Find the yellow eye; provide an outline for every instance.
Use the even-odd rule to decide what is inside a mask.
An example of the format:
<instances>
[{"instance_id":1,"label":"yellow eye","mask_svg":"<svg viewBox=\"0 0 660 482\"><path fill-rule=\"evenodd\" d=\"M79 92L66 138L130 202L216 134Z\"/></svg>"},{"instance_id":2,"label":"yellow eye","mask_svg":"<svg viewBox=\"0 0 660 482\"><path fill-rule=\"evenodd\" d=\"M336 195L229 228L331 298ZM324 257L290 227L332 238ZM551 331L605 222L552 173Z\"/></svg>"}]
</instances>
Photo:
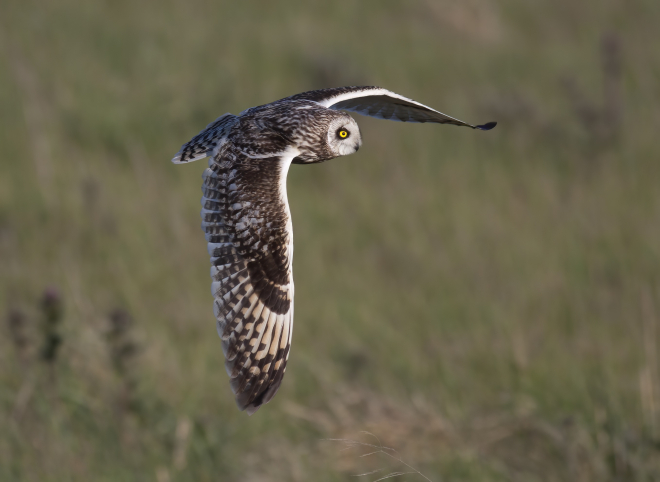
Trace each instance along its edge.
<instances>
[{"instance_id":1,"label":"yellow eye","mask_svg":"<svg viewBox=\"0 0 660 482\"><path fill-rule=\"evenodd\" d=\"M339 137L342 138L347 138L349 134L348 131L342 128L338 132Z\"/></svg>"}]
</instances>

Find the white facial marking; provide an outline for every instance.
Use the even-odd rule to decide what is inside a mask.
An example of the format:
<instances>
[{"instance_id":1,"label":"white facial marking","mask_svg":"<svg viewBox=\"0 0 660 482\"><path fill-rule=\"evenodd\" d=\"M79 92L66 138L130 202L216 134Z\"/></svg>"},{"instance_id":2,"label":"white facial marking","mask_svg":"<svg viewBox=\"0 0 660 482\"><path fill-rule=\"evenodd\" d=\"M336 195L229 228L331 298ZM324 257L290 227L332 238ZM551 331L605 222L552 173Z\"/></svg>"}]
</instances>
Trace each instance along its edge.
<instances>
[{"instance_id":1,"label":"white facial marking","mask_svg":"<svg viewBox=\"0 0 660 482\"><path fill-rule=\"evenodd\" d=\"M328 144L333 153L339 156L349 155L355 153L360 147L362 143L360 131L358 126L354 119L348 116L344 117L343 116L330 123L328 134Z\"/></svg>"}]
</instances>

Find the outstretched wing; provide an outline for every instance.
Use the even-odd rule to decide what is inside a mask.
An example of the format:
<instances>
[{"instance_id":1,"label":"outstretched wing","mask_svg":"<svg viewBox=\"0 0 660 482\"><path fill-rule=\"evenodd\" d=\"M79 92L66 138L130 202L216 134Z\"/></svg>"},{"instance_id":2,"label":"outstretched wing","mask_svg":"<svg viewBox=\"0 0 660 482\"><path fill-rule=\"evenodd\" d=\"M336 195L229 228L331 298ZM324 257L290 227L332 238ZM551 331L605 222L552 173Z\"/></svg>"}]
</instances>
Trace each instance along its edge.
<instances>
[{"instance_id":1,"label":"outstretched wing","mask_svg":"<svg viewBox=\"0 0 660 482\"><path fill-rule=\"evenodd\" d=\"M355 86L351 87L331 88L307 92L295 95L288 99L295 100L312 100L330 109L351 111L364 115L384 119L405 122L427 123L426 122L466 126L482 130L489 130L496 126L496 122L492 122L482 125L472 125L449 116L420 103L380 87L368 86Z\"/></svg>"},{"instance_id":2,"label":"outstretched wing","mask_svg":"<svg viewBox=\"0 0 660 482\"><path fill-rule=\"evenodd\" d=\"M172 160L173 163L178 164L191 162L212 156L215 149L219 147L226 138L231 128L237 121L239 117L226 113L215 120L191 140L182 146L182 147Z\"/></svg>"},{"instance_id":3,"label":"outstretched wing","mask_svg":"<svg viewBox=\"0 0 660 482\"><path fill-rule=\"evenodd\" d=\"M281 153L270 157L250 158L228 142L214 155L203 175L202 226L205 232L211 261L212 292L215 299L214 308L231 385L239 408L251 414L274 396L281 383L289 353L293 321L293 301L294 289L292 273L293 238L291 221L286 194L286 175L295 153Z\"/></svg>"}]
</instances>

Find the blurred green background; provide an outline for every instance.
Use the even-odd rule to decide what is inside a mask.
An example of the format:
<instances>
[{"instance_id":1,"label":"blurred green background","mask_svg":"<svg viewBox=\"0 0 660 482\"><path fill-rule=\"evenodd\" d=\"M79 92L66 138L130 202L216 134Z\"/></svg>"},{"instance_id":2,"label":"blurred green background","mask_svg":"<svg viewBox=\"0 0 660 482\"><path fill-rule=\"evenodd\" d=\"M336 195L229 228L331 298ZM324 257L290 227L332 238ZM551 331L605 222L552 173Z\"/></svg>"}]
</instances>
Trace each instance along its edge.
<instances>
[{"instance_id":1,"label":"blurred green background","mask_svg":"<svg viewBox=\"0 0 660 482\"><path fill-rule=\"evenodd\" d=\"M370 481L407 467L381 454L359 458L368 448L346 450L328 438L349 438L376 444L369 431L432 481L660 481L660 150L657 131L660 124L660 3L656 0L413 0L279 1L3 1L0 13L0 481ZM314 166L292 166L288 182L295 237L296 322L287 374L276 398L251 418L235 409L212 316L208 257L199 218L202 162L178 167L169 162L180 146L216 117L307 90L354 84L380 85L471 123L499 121L490 133L448 126L401 124L356 116L365 142L359 154ZM356 479L353 475L381 468L380 472Z\"/></svg>"}]
</instances>

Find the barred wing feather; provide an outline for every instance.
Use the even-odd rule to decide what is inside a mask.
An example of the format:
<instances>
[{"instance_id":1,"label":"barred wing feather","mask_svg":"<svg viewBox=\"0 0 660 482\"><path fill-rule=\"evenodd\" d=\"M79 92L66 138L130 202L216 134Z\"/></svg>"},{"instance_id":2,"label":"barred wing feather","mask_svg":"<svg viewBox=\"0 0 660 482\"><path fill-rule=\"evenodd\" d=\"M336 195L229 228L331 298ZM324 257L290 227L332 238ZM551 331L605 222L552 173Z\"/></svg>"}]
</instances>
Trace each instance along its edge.
<instances>
[{"instance_id":1,"label":"barred wing feather","mask_svg":"<svg viewBox=\"0 0 660 482\"><path fill-rule=\"evenodd\" d=\"M202 225L206 235L211 262L212 289L217 326L226 360L225 364L238 407L251 414L272 398L280 386L289 354L293 321L293 302L294 288L292 274L293 243L291 221L286 195L285 178L294 155L277 155L253 160L227 142L210 162L203 176Z\"/></svg>"}]
</instances>

